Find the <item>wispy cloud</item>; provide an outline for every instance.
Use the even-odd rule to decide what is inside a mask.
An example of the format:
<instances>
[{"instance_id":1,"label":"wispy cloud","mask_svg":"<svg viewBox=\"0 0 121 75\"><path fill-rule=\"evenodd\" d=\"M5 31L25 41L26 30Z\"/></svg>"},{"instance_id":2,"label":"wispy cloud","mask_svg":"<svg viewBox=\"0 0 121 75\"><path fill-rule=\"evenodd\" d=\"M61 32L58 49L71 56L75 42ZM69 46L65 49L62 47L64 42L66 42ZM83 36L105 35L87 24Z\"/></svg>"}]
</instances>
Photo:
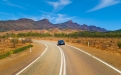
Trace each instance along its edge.
<instances>
[{"instance_id":1,"label":"wispy cloud","mask_svg":"<svg viewBox=\"0 0 121 75\"><path fill-rule=\"evenodd\" d=\"M99 4L95 7L93 9L86 11L89 12L95 11L106 7L107 7L121 3L121 0L101 0Z\"/></svg>"},{"instance_id":2,"label":"wispy cloud","mask_svg":"<svg viewBox=\"0 0 121 75\"><path fill-rule=\"evenodd\" d=\"M60 0L57 2L47 1L47 3L48 3L54 7L54 10L52 11L58 11L62 9L67 5L73 2L69 0Z\"/></svg>"},{"instance_id":3,"label":"wispy cloud","mask_svg":"<svg viewBox=\"0 0 121 75\"><path fill-rule=\"evenodd\" d=\"M4 12L0 12L1 15L9 15L9 13Z\"/></svg>"},{"instance_id":4,"label":"wispy cloud","mask_svg":"<svg viewBox=\"0 0 121 75\"><path fill-rule=\"evenodd\" d=\"M75 16L73 17L69 17L65 14L58 14L58 15L55 20L55 23L60 23L68 21L69 20L73 20L71 19L75 18Z\"/></svg>"},{"instance_id":5,"label":"wispy cloud","mask_svg":"<svg viewBox=\"0 0 121 75\"><path fill-rule=\"evenodd\" d=\"M0 16L1 14L0 20L13 20L17 19L16 16L17 15L13 13L1 12L0 11Z\"/></svg>"},{"instance_id":6,"label":"wispy cloud","mask_svg":"<svg viewBox=\"0 0 121 75\"><path fill-rule=\"evenodd\" d=\"M23 9L25 9L21 6L13 3L8 0L3 0L4 4L6 4L6 5L15 7Z\"/></svg>"},{"instance_id":7,"label":"wispy cloud","mask_svg":"<svg viewBox=\"0 0 121 75\"><path fill-rule=\"evenodd\" d=\"M66 21L74 19L76 16L69 16L66 14L61 14L59 13L57 14L45 12L40 12L42 13L41 18L42 19L49 19L49 21L56 24L57 23L59 23L66 22Z\"/></svg>"},{"instance_id":8,"label":"wispy cloud","mask_svg":"<svg viewBox=\"0 0 121 75\"><path fill-rule=\"evenodd\" d=\"M10 20L13 19L26 18L32 19L36 21L43 19L47 19L52 23L57 24L58 23L62 23L67 21L72 20L76 18L76 16L69 16L65 14L59 14L61 13L55 14L50 14L45 12L44 14L44 12L40 15L30 15L22 13L12 13L0 12L0 15L5 15L3 16L7 18L6 19ZM0 18L1 20L1 16Z\"/></svg>"},{"instance_id":9,"label":"wispy cloud","mask_svg":"<svg viewBox=\"0 0 121 75\"><path fill-rule=\"evenodd\" d=\"M40 19L49 19L47 20L51 21L55 20L56 17L54 16L42 14Z\"/></svg>"},{"instance_id":10,"label":"wispy cloud","mask_svg":"<svg viewBox=\"0 0 121 75\"><path fill-rule=\"evenodd\" d=\"M1 15L10 16L14 16L14 14L13 13L1 12L0 13Z\"/></svg>"}]
</instances>

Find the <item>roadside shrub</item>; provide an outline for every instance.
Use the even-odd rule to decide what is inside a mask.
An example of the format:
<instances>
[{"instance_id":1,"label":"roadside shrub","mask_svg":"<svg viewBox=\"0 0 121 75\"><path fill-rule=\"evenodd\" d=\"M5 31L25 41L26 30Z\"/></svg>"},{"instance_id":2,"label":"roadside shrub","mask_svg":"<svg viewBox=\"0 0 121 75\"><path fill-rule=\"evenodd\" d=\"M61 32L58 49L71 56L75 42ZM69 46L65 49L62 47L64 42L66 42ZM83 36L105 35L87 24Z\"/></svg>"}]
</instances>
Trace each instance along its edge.
<instances>
[{"instance_id":1,"label":"roadside shrub","mask_svg":"<svg viewBox=\"0 0 121 75\"><path fill-rule=\"evenodd\" d=\"M11 42L12 44L13 42L13 48L15 48L17 43L18 43L18 39L15 38L10 40Z\"/></svg>"},{"instance_id":2,"label":"roadside shrub","mask_svg":"<svg viewBox=\"0 0 121 75\"><path fill-rule=\"evenodd\" d=\"M32 39L30 38L25 38L24 42L27 43L32 43Z\"/></svg>"},{"instance_id":3,"label":"roadside shrub","mask_svg":"<svg viewBox=\"0 0 121 75\"><path fill-rule=\"evenodd\" d=\"M69 40L66 40L66 42L69 42Z\"/></svg>"},{"instance_id":4,"label":"roadside shrub","mask_svg":"<svg viewBox=\"0 0 121 75\"><path fill-rule=\"evenodd\" d=\"M74 39L78 39L78 36L74 36Z\"/></svg>"},{"instance_id":5,"label":"roadside shrub","mask_svg":"<svg viewBox=\"0 0 121 75\"><path fill-rule=\"evenodd\" d=\"M81 43L81 40L76 40L77 43Z\"/></svg>"},{"instance_id":6,"label":"roadside shrub","mask_svg":"<svg viewBox=\"0 0 121 75\"><path fill-rule=\"evenodd\" d=\"M13 51L13 53L18 53L27 49L31 47L33 47L33 45L27 45L29 46L24 46L26 47L19 48Z\"/></svg>"},{"instance_id":7,"label":"roadside shrub","mask_svg":"<svg viewBox=\"0 0 121 75\"><path fill-rule=\"evenodd\" d=\"M0 59L2 59L9 56L10 54L10 52L8 52L2 55L0 55Z\"/></svg>"},{"instance_id":8,"label":"roadside shrub","mask_svg":"<svg viewBox=\"0 0 121 75\"><path fill-rule=\"evenodd\" d=\"M12 51L8 52L4 54L0 55L0 59L2 59L9 56L11 55L9 54L18 53L27 49L31 47L33 47L33 45L27 45L29 46L25 46Z\"/></svg>"},{"instance_id":9,"label":"roadside shrub","mask_svg":"<svg viewBox=\"0 0 121 75\"><path fill-rule=\"evenodd\" d=\"M121 41L119 41L118 40L117 45L121 50Z\"/></svg>"},{"instance_id":10,"label":"roadside shrub","mask_svg":"<svg viewBox=\"0 0 121 75\"><path fill-rule=\"evenodd\" d=\"M102 44L102 50L105 50L107 48L106 44Z\"/></svg>"}]
</instances>

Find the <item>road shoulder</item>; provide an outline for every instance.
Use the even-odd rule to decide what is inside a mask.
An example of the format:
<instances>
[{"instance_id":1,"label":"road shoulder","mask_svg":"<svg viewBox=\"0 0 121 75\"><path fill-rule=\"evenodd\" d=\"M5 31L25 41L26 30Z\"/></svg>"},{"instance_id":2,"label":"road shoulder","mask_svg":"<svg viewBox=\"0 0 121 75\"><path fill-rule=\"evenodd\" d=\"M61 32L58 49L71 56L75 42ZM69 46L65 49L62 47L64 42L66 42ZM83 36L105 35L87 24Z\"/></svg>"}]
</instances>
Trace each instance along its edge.
<instances>
[{"instance_id":1,"label":"road shoulder","mask_svg":"<svg viewBox=\"0 0 121 75\"><path fill-rule=\"evenodd\" d=\"M45 45L35 42L33 43L34 47L33 46L32 51L31 53L29 49L20 53L14 54L13 54L10 56L4 59L0 60L0 67L1 65L0 71L0 75L10 75L15 74L20 70L26 66L39 56L45 49Z\"/></svg>"},{"instance_id":2,"label":"road shoulder","mask_svg":"<svg viewBox=\"0 0 121 75\"><path fill-rule=\"evenodd\" d=\"M121 55L120 54L116 52L103 50L94 48L92 47L88 47L80 44L70 43L66 43L73 46L74 46L83 50L99 58L112 65L121 70L121 62L120 64L121 60L119 59L121 59Z\"/></svg>"}]
</instances>

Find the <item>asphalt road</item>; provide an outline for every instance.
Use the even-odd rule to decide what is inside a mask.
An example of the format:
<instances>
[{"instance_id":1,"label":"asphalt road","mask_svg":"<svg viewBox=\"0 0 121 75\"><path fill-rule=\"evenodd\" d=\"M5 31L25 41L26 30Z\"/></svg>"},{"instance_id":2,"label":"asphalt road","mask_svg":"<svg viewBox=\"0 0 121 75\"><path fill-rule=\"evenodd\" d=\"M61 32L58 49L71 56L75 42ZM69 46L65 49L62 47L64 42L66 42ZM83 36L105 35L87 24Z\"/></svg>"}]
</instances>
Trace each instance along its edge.
<instances>
[{"instance_id":1,"label":"asphalt road","mask_svg":"<svg viewBox=\"0 0 121 75\"><path fill-rule=\"evenodd\" d=\"M121 74L116 71L103 63L91 56L86 54L75 48L71 47L67 45L65 45L57 46L56 44L49 42L41 41L42 44L43 42L46 46L47 47L44 53L35 61L30 65L22 70L15 75L121 75Z\"/></svg>"}]
</instances>

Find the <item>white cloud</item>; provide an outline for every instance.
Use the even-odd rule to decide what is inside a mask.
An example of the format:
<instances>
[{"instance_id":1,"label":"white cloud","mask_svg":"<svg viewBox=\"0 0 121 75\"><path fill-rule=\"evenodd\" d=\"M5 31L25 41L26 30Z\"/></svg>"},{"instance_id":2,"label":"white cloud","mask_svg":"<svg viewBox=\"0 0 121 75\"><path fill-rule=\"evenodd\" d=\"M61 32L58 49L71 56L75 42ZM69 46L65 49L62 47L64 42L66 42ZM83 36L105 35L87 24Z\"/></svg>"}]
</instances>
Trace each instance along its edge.
<instances>
[{"instance_id":1,"label":"white cloud","mask_svg":"<svg viewBox=\"0 0 121 75\"><path fill-rule=\"evenodd\" d=\"M99 4L95 7L92 9L86 12L90 12L94 11L107 7L121 3L121 0L101 0Z\"/></svg>"},{"instance_id":2,"label":"white cloud","mask_svg":"<svg viewBox=\"0 0 121 75\"><path fill-rule=\"evenodd\" d=\"M60 0L57 2L47 1L48 3L54 7L54 11L58 11L65 7L67 5L73 2L69 0Z\"/></svg>"},{"instance_id":3,"label":"white cloud","mask_svg":"<svg viewBox=\"0 0 121 75\"><path fill-rule=\"evenodd\" d=\"M13 13L1 12L0 13L1 15L10 16L14 16L14 14Z\"/></svg>"},{"instance_id":4,"label":"white cloud","mask_svg":"<svg viewBox=\"0 0 121 75\"><path fill-rule=\"evenodd\" d=\"M65 22L69 20L71 20L75 18L75 16L73 16L71 17L65 14L58 14L48 13L46 12L42 14L40 19L47 19L51 22L55 24Z\"/></svg>"},{"instance_id":5,"label":"white cloud","mask_svg":"<svg viewBox=\"0 0 121 75\"><path fill-rule=\"evenodd\" d=\"M64 14L58 14L55 20L55 23L60 23L65 22L69 20L73 20L71 19L75 18L75 16L73 17L69 17Z\"/></svg>"},{"instance_id":6,"label":"white cloud","mask_svg":"<svg viewBox=\"0 0 121 75\"><path fill-rule=\"evenodd\" d=\"M6 19L13 19L26 18L32 19L36 21L44 19L48 19L51 23L57 24L58 23L62 23L70 20L75 19L75 16L71 16L71 17L65 14L52 14L44 13L41 15L29 15L21 13L15 13L17 14L13 13L0 12L0 15L5 15L3 16L8 18Z\"/></svg>"},{"instance_id":7,"label":"white cloud","mask_svg":"<svg viewBox=\"0 0 121 75\"><path fill-rule=\"evenodd\" d=\"M4 12L0 12L0 14L5 15L9 15L9 13Z\"/></svg>"},{"instance_id":8,"label":"white cloud","mask_svg":"<svg viewBox=\"0 0 121 75\"><path fill-rule=\"evenodd\" d=\"M40 19L49 19L47 20L52 21L57 17L49 15L45 15L43 14Z\"/></svg>"},{"instance_id":9,"label":"white cloud","mask_svg":"<svg viewBox=\"0 0 121 75\"><path fill-rule=\"evenodd\" d=\"M23 9L23 7L19 5L13 3L8 0L4 0L2 1L6 3L3 4L7 4L6 5L15 7Z\"/></svg>"},{"instance_id":10,"label":"white cloud","mask_svg":"<svg viewBox=\"0 0 121 75\"><path fill-rule=\"evenodd\" d=\"M17 15L13 13L1 12L0 13L1 17L0 18L2 20L13 20L18 19L16 17Z\"/></svg>"}]
</instances>

